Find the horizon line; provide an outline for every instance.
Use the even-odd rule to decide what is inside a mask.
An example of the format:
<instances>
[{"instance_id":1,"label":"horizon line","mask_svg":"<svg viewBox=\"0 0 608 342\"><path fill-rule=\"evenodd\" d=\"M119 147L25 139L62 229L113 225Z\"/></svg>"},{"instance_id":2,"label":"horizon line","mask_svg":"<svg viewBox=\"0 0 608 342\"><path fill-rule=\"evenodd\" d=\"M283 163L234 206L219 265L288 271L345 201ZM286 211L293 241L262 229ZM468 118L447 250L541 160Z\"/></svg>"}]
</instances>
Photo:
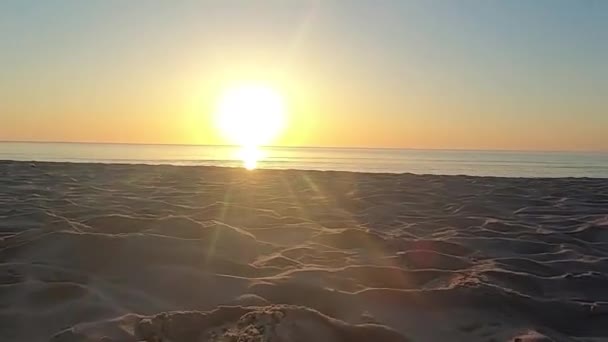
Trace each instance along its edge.
<instances>
[{"instance_id":1,"label":"horizon line","mask_svg":"<svg viewBox=\"0 0 608 342\"><path fill-rule=\"evenodd\" d=\"M358 146L331 146L309 145L308 146L298 145L281 146L277 145L261 145L260 148L300 148L323 149L337 149L386 150L403 150L436 151L475 151L498 152L540 152L557 153L561 152L572 153L578 152L599 153L608 153L608 149L583 149L561 150L560 149L550 150L494 148L485 149L481 148L474 149L472 148L430 148L408 147L380 147ZM212 147L241 147L240 145L218 144L170 143L156 143L134 142L114 142L92 141L65 141L43 140L4 140L0 139L0 143L20 143L77 144L106 145L129 145L168 146L189 146Z\"/></svg>"}]
</instances>

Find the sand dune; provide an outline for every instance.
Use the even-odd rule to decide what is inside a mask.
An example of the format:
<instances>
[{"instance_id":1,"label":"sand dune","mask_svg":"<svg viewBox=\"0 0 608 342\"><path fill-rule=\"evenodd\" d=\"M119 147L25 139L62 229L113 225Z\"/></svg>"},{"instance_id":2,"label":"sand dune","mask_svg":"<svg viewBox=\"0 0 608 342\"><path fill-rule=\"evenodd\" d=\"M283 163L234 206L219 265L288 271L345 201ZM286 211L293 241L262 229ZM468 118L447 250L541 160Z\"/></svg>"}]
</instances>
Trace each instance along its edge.
<instances>
[{"instance_id":1,"label":"sand dune","mask_svg":"<svg viewBox=\"0 0 608 342\"><path fill-rule=\"evenodd\" d=\"M245 170L228 168L49 163L0 162L0 341L492 341L608 341L608 179L543 179L377 174L283 170Z\"/></svg>"}]
</instances>

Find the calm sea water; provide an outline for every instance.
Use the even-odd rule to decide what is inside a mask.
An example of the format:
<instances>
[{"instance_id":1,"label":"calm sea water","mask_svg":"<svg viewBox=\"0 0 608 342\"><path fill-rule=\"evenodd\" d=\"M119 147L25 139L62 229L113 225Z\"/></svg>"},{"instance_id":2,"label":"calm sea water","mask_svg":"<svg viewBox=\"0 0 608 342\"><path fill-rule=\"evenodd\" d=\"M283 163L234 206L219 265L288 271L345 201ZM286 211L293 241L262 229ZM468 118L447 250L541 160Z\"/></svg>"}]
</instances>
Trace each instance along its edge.
<instances>
[{"instance_id":1,"label":"calm sea water","mask_svg":"<svg viewBox=\"0 0 608 342\"><path fill-rule=\"evenodd\" d=\"M595 177L608 178L608 152L522 152L500 151L436 150L371 149L347 148L301 148L271 147L260 150L261 157L257 164L257 168L328 170L429 174L458 174L492 176L535 177ZM239 167L243 165L240 148L227 146L157 145L55 143L30 143L0 142L0 160L52 161L155 164L198 165L231 166Z\"/></svg>"}]
</instances>

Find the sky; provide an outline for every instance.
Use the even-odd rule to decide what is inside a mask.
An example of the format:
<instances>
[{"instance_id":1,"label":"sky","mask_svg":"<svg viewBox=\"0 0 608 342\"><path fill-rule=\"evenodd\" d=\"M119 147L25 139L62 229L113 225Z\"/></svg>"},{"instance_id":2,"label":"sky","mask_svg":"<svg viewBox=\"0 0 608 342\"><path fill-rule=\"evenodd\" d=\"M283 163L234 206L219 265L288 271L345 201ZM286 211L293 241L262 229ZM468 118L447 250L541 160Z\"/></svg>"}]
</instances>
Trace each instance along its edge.
<instances>
[{"instance_id":1,"label":"sky","mask_svg":"<svg viewBox=\"0 0 608 342\"><path fill-rule=\"evenodd\" d=\"M212 121L215 106L223 91L236 81L258 82L276 89L284 97L288 113L285 127L272 145L525 150L608 150L608 1L512 0L405 1L310 0L124 1L105 0L73 1L3 0L0 4L0 140L103 142L180 144L228 144Z\"/></svg>"}]
</instances>

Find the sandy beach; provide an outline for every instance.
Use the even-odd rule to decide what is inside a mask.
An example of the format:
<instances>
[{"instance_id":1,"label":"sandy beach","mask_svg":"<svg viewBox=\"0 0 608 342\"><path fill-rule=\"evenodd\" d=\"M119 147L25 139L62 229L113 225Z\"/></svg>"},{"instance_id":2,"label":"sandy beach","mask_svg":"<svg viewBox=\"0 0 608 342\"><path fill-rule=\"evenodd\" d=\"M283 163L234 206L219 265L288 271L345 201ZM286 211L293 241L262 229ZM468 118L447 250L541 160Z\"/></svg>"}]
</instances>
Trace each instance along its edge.
<instances>
[{"instance_id":1,"label":"sandy beach","mask_svg":"<svg viewBox=\"0 0 608 342\"><path fill-rule=\"evenodd\" d=\"M237 168L16 162L0 161L0 341L193 341L601 341L608 337L608 179L562 178L508 178L279 170L246 170Z\"/></svg>"}]
</instances>

